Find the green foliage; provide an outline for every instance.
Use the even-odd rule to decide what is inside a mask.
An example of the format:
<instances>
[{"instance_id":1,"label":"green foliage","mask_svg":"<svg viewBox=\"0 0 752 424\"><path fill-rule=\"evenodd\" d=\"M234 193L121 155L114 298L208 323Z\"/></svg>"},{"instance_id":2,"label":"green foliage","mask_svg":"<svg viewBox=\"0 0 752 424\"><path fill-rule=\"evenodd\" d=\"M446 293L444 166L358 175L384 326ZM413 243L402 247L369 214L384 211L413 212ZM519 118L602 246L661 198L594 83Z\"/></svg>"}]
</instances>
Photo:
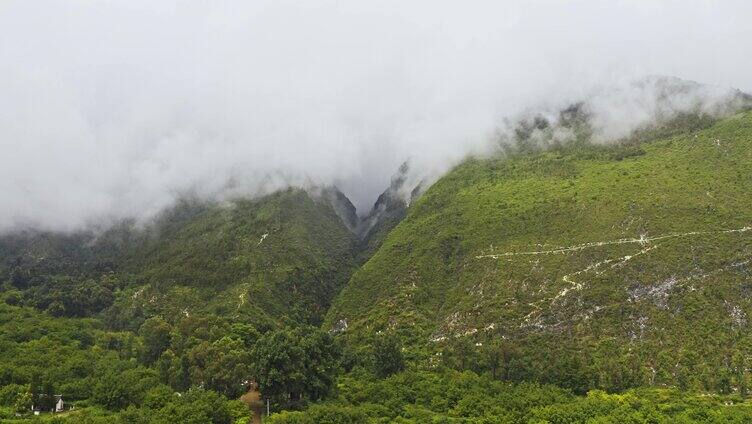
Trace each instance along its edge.
<instances>
[{"instance_id":1,"label":"green foliage","mask_svg":"<svg viewBox=\"0 0 752 424\"><path fill-rule=\"evenodd\" d=\"M366 412L358 408L333 405L314 405L301 412L294 412L290 411L272 415L266 422L270 424L365 424L371 422Z\"/></svg>"},{"instance_id":2,"label":"green foliage","mask_svg":"<svg viewBox=\"0 0 752 424\"><path fill-rule=\"evenodd\" d=\"M114 300L114 282L104 279L97 281L90 279L78 280L67 278L49 277L51 278L40 278L34 282L32 287L24 292L24 303L47 311L54 316L65 316L82 317L94 315L112 304Z\"/></svg>"},{"instance_id":3,"label":"green foliage","mask_svg":"<svg viewBox=\"0 0 752 424\"><path fill-rule=\"evenodd\" d=\"M238 323L246 323L263 330L282 324L300 323L319 324L334 295L344 284L357 263L357 239L342 222L327 200L313 197L304 191L291 189L253 200L238 200L228 205L207 205L189 214L164 218L154 229L155 237L149 237L127 253L122 269L137 276L133 279L145 284L130 286L105 313L106 321L113 328L135 330L148 317L159 315L172 323L187 315L214 315Z\"/></svg>"},{"instance_id":4,"label":"green foliage","mask_svg":"<svg viewBox=\"0 0 752 424\"><path fill-rule=\"evenodd\" d=\"M469 372L463 373L450 372L444 373L408 371L396 374L386 379L375 380L344 378L339 385L339 395L337 399L312 407L297 413L284 413L273 415L270 420L274 423L345 422L351 418L356 422L451 422L463 418L467 420L458 422L477 422L469 420L483 418L495 420L487 422L521 422L528 410L533 408L570 400L573 396L558 388L525 384L515 386L481 377Z\"/></svg>"},{"instance_id":5,"label":"green foliage","mask_svg":"<svg viewBox=\"0 0 752 424\"><path fill-rule=\"evenodd\" d=\"M401 344L398 338L390 334L391 335L380 335L375 338L373 350L375 374L380 378L384 378L403 370L405 365L402 350Z\"/></svg>"},{"instance_id":6,"label":"green foliage","mask_svg":"<svg viewBox=\"0 0 752 424\"><path fill-rule=\"evenodd\" d=\"M10 407L18 397L17 388L34 382L31 394L38 397L48 391L60 392L68 402L84 401L144 422L144 410L162 410L174 402L164 402L167 391L182 392L198 386L220 395L236 398L246 390L245 382L251 377L251 349L264 331L300 322L319 322L330 301L356 264L358 240L345 227L328 202L299 190L289 190L251 201L238 201L230 205L181 204L144 231L125 224L100 235L78 234L23 233L0 237L0 275L5 303L0 306L0 394ZM297 332L294 340L308 358L302 362L306 381L299 401L321 398L332 390L338 354L329 336L310 328L308 336ZM44 313L12 305L31 306ZM94 317L75 321L64 317ZM102 331L103 325L119 332Z\"/></svg>"},{"instance_id":7,"label":"green foliage","mask_svg":"<svg viewBox=\"0 0 752 424\"><path fill-rule=\"evenodd\" d=\"M347 322L343 337L355 345L369 343L375 333L391 331L403 338L407 357L430 363L438 352L446 352L444 363L453 367L497 374L512 380L559 384L581 393L595 387L618 392L631 387L680 385L686 389L727 393L747 389L749 374L730 360L743 363L751 348L752 291L749 286L752 212L748 198L752 197L752 114L748 112L713 123L702 120L694 125L681 124L665 133L645 133L616 145L593 145L581 140L544 150L535 148L501 157L467 160L438 181L411 205L408 215L388 236L379 250L356 272L328 311L325 329ZM506 345L489 351L486 344L503 339Z\"/></svg>"},{"instance_id":8,"label":"green foliage","mask_svg":"<svg viewBox=\"0 0 752 424\"><path fill-rule=\"evenodd\" d=\"M168 423L177 422L191 424L230 424L233 420L229 406L226 399L215 392L202 389L193 388L172 402L169 403L159 410L158 414L154 422L163 422Z\"/></svg>"},{"instance_id":9,"label":"green foliage","mask_svg":"<svg viewBox=\"0 0 752 424\"><path fill-rule=\"evenodd\" d=\"M550 125L536 118L519 128L525 142L504 157L468 160L434 185L406 211L402 198L381 198L386 213L364 246L348 231L329 202L295 189L228 205L181 204L144 232L125 224L100 235L18 234L0 238L0 419L56 423L247 423L249 410L235 399L255 380L279 413L268 419L273 423L571 423L750 422L752 415L748 401L752 302L750 254L752 175L752 113L741 114L717 123L702 117L683 116L661 127L648 128L613 146L588 144L590 130L574 109L571 117L574 141L554 144ZM31 403L49 408L55 393L77 408L58 415L29 416ZM339 341L317 326L327 312L324 329L338 327ZM374 249L375 255L354 273L355 265ZM350 374L339 377L340 365Z\"/></svg>"},{"instance_id":10,"label":"green foliage","mask_svg":"<svg viewBox=\"0 0 752 424\"><path fill-rule=\"evenodd\" d=\"M7 405L11 395L19 387L34 383L36 395L48 386L65 393L71 399L81 399L89 397L91 393L90 379L94 373L94 365L105 352L101 347L93 345L100 331L95 321L63 318L54 318L30 308L23 308L0 304L0 386L4 396L3 403Z\"/></svg>"},{"instance_id":11,"label":"green foliage","mask_svg":"<svg viewBox=\"0 0 752 424\"><path fill-rule=\"evenodd\" d=\"M134 362L126 363L115 361L109 362L106 358L100 362L100 368L97 372L95 378L96 383L93 388L92 395L92 400L110 410L120 410L132 405L138 405L142 404L148 392L158 385L158 375L152 370L140 366L136 366Z\"/></svg>"},{"instance_id":12,"label":"green foliage","mask_svg":"<svg viewBox=\"0 0 752 424\"><path fill-rule=\"evenodd\" d=\"M210 314L253 325L258 328L267 328L283 323L319 324L331 301L359 261L358 250L359 242L343 223L328 200L310 195L302 190L290 189L252 200L239 200L227 205L210 205L185 202L169 211L144 230L126 222L101 234L78 233L74 235L30 232L0 236L0 282L7 281L16 290L5 298L7 302L35 307L56 316L85 317L103 313L109 328L136 331L147 318L160 315L169 321L187 314Z\"/></svg>"},{"instance_id":13,"label":"green foliage","mask_svg":"<svg viewBox=\"0 0 752 424\"><path fill-rule=\"evenodd\" d=\"M672 390L658 389L630 391L622 394L610 394L600 391L591 391L585 396L577 396L556 387L526 383L510 384L472 373L409 371L397 374L385 380L365 380L361 377L342 379L337 399L314 405L300 412L283 412L272 415L266 422L277 424L338 423L385 423L389 422L410 423L525 423L529 424L602 423L745 423L752 417L752 405L734 397L696 396Z\"/></svg>"},{"instance_id":14,"label":"green foliage","mask_svg":"<svg viewBox=\"0 0 752 424\"><path fill-rule=\"evenodd\" d=\"M206 387L233 398L241 395L246 389L245 381L249 380L251 373L251 356L241 340L228 337L224 337L210 344L205 342L194 347L188 354L192 363L201 365L192 371L192 381L203 381Z\"/></svg>"},{"instance_id":15,"label":"green foliage","mask_svg":"<svg viewBox=\"0 0 752 424\"><path fill-rule=\"evenodd\" d=\"M37 417L29 415L18 417L13 416L13 422L68 424L171 424L175 423L206 424L230 424L240 422L248 422L249 418L247 409L236 401L230 401L215 392L197 388L193 388L182 394L178 394L170 391L162 386L149 392L148 399L144 405L139 407L133 405L116 413L93 407L78 408L74 410L58 414L45 413Z\"/></svg>"},{"instance_id":16,"label":"green foliage","mask_svg":"<svg viewBox=\"0 0 752 424\"><path fill-rule=\"evenodd\" d=\"M15 405L18 399L24 394L30 390L27 386L18 384L6 384L0 388L0 405L5 406L11 406Z\"/></svg>"},{"instance_id":17,"label":"green foliage","mask_svg":"<svg viewBox=\"0 0 752 424\"><path fill-rule=\"evenodd\" d=\"M339 363L339 349L330 335L320 330L312 328L300 328L293 330L279 330L270 332L262 336L255 344L251 352L255 380L264 396L271 399L275 404L284 407L293 407L302 405L306 402L319 400L327 396L332 390Z\"/></svg>"},{"instance_id":18,"label":"green foliage","mask_svg":"<svg viewBox=\"0 0 752 424\"><path fill-rule=\"evenodd\" d=\"M139 334L143 340L143 361L150 364L157 360L160 356L170 345L170 339L171 327L165 320L160 317L156 316L148 319L142 324L139 330Z\"/></svg>"},{"instance_id":19,"label":"green foliage","mask_svg":"<svg viewBox=\"0 0 752 424\"><path fill-rule=\"evenodd\" d=\"M33 394L29 386L21 386L21 389L19 391L18 386L11 386L16 393L16 395L13 401L13 407L16 413L22 413L30 410L33 405Z\"/></svg>"}]
</instances>

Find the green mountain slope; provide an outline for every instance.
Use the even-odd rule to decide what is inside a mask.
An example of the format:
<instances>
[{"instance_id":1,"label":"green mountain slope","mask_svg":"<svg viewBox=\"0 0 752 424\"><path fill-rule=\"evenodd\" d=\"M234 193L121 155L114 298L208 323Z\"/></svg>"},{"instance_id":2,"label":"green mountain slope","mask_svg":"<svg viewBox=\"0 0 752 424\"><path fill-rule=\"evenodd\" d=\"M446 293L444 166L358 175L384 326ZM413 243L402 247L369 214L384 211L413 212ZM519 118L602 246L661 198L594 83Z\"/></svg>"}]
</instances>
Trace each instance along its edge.
<instances>
[{"instance_id":1,"label":"green mountain slope","mask_svg":"<svg viewBox=\"0 0 752 424\"><path fill-rule=\"evenodd\" d=\"M315 323L320 321L331 300L345 282L357 264L358 239L343 223L330 202L322 196L313 196L302 190L289 189L254 200L239 200L220 205L185 202L166 212L145 229L126 223L98 234L87 232L68 234L28 232L0 237L0 281L4 280L18 303L44 310L55 316L90 316L103 312L108 324L115 328L135 330L149 316L160 315L174 320L187 315L216 315L228 320L269 325L282 322Z\"/></svg>"},{"instance_id":2,"label":"green mountain slope","mask_svg":"<svg viewBox=\"0 0 752 424\"><path fill-rule=\"evenodd\" d=\"M234 321L253 322L270 321L319 322L331 300L345 282L356 265L354 247L358 241L346 227L328 202L312 197L304 191L291 189L251 201L241 200L225 205L208 206L205 210L162 234L145 242L131 254L123 268L133 273L146 284L131 289L127 296L121 296L109 312L110 321L117 327L128 327L130 323L157 314L171 317L210 313Z\"/></svg>"},{"instance_id":3,"label":"green mountain slope","mask_svg":"<svg viewBox=\"0 0 752 424\"><path fill-rule=\"evenodd\" d=\"M575 360L577 376L608 388L642 384L723 384L724 374L746 369L752 296L752 112L727 118L707 128L646 143L634 141L613 146L594 146L577 143L540 153L518 154L510 158L467 161L435 184L411 208L406 218L391 232L375 255L355 273L330 310L326 322L355 338L382 331L398 330L415 346L427 345L431 351L460 340L502 340L511 344L518 362L514 371L535 379L554 373L564 360Z\"/></svg>"}]
</instances>

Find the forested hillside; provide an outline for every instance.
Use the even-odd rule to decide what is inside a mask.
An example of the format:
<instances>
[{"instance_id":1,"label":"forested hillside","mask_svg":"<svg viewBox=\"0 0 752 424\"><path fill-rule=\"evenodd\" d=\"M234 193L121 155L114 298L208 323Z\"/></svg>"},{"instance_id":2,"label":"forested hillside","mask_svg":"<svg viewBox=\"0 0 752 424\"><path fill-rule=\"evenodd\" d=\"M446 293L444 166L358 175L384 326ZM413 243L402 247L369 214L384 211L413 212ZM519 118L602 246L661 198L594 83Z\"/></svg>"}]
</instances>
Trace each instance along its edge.
<instances>
[{"instance_id":1,"label":"forested hillside","mask_svg":"<svg viewBox=\"0 0 752 424\"><path fill-rule=\"evenodd\" d=\"M80 410L70 416L74 423L89 416L109 422L120 419L112 414L130 407L131 411L123 414L125 422L203 422L208 415L216 423L248 415L247 406L227 401L247 392L249 379L262 377L253 370L261 361L252 359L252 349L276 344L280 336L301 350L300 362L320 354L315 366L323 368L321 394L305 392L305 399L316 399L329 391L336 359L327 360L333 347L331 337L316 329L331 301L357 264L360 241L344 224L326 197L291 189L253 200L241 200L220 204L182 203L145 227L129 222L103 232L64 234L27 231L2 237L4 340L0 355L3 359L3 404L7 409L5 418L29 412L58 394ZM310 380L314 374L305 371L300 375ZM285 328L298 328L291 334Z\"/></svg>"},{"instance_id":2,"label":"forested hillside","mask_svg":"<svg viewBox=\"0 0 752 424\"><path fill-rule=\"evenodd\" d=\"M503 350L499 371L506 379L550 382L582 391L592 388L619 390L637 386L673 386L702 391L746 391L748 383L749 319L752 309L749 290L752 248L752 114L744 112L707 127L653 139L633 138L611 146L574 142L544 150L518 150L503 159L468 160L432 186L411 208L406 218L389 234L380 250L355 273L328 313L328 326L347 329L342 336L359 343L380 332L397 332L416 354L427 357L446 348L463 358L493 342Z\"/></svg>"},{"instance_id":3,"label":"forested hillside","mask_svg":"<svg viewBox=\"0 0 752 424\"><path fill-rule=\"evenodd\" d=\"M133 288L128 296L122 296L108 314L113 325L125 328L141 319L158 314L171 317L210 314L238 322L297 323L319 323L331 300L345 282L357 264L355 259L357 239L346 227L326 200L313 198L302 190L288 190L251 201L242 200L208 208L185 223L147 242L133 254L124 268L137 275L145 284Z\"/></svg>"},{"instance_id":4,"label":"forested hillside","mask_svg":"<svg viewBox=\"0 0 752 424\"><path fill-rule=\"evenodd\" d=\"M496 156L467 159L430 187L405 186L407 167L401 169L367 215L359 219L346 196L333 189L288 189L258 198L215 203L184 201L149 223L124 222L103 230L64 234L29 230L0 236L0 278L3 303L0 307L0 418L31 422L212 423L248 422L252 413L238 398L247 393L270 402L273 423L402 423L747 422L752 415L749 391L752 229L752 111L720 119L699 115L684 115L615 143L595 143L585 117L576 107L566 111L572 138L564 142L544 138L554 130L540 119L520 126L515 145L505 144ZM74 409L54 414L47 412L58 394ZM45 411L35 418L32 407Z\"/></svg>"},{"instance_id":5,"label":"forested hillside","mask_svg":"<svg viewBox=\"0 0 752 424\"><path fill-rule=\"evenodd\" d=\"M343 224L327 201L313 198L301 190L287 190L255 200L243 200L213 205L186 202L165 213L154 223L144 228L128 222L101 233L64 234L31 232L18 233L0 239L2 272L16 292L11 294L22 304L36 307L55 316L90 316L106 309L106 318L113 327L134 330L147 318L158 314L174 318L199 313L218 315L234 321L278 322L287 321L317 323L355 266L357 239Z\"/></svg>"}]
</instances>

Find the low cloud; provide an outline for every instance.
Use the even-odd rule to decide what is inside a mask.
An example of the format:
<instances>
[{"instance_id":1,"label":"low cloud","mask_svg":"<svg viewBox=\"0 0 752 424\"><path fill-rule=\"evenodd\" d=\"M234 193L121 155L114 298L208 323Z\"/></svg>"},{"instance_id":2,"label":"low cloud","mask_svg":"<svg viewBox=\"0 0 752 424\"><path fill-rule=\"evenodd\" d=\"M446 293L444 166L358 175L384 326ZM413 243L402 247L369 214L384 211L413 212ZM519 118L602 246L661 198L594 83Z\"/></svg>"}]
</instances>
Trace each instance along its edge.
<instances>
[{"instance_id":1,"label":"low cloud","mask_svg":"<svg viewBox=\"0 0 752 424\"><path fill-rule=\"evenodd\" d=\"M264 193L286 185L337 184L361 210L367 209L405 158L425 175L438 175L468 154L487 151L502 120L532 110L552 109L587 98L603 139L621 136L656 114L655 87L634 85L644 75L669 75L710 84L700 95L704 100L723 98L729 86L752 92L752 28L748 24L752 5L743 1L615 1L606 6L597 1L403 2L332 1L174 2L80 0L45 2L43 6L26 1L5 0L0 9L0 232L20 227L73 230L92 223L129 217L149 218L184 195L210 199ZM697 99L684 96L670 107L680 109Z\"/></svg>"}]
</instances>

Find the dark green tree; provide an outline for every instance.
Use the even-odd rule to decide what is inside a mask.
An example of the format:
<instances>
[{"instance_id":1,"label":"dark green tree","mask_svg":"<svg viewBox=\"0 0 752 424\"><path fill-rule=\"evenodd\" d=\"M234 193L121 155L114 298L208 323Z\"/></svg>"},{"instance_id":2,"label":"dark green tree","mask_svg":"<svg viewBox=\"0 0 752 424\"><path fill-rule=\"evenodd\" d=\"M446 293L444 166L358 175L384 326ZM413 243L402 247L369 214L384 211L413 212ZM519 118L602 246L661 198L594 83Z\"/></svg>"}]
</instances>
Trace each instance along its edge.
<instances>
[{"instance_id":1,"label":"dark green tree","mask_svg":"<svg viewBox=\"0 0 752 424\"><path fill-rule=\"evenodd\" d=\"M17 288L23 289L27 287L29 283L29 276L27 271L19 267L15 267L10 274L10 281L13 286Z\"/></svg>"},{"instance_id":2,"label":"dark green tree","mask_svg":"<svg viewBox=\"0 0 752 424\"><path fill-rule=\"evenodd\" d=\"M202 343L196 346L191 350L190 355L200 366L194 366L191 371L195 383L203 382L206 388L214 390L231 398L235 398L241 395L245 390L244 382L249 379L251 372L249 351L245 347L241 340L229 337L224 337L212 343Z\"/></svg>"},{"instance_id":3,"label":"dark green tree","mask_svg":"<svg viewBox=\"0 0 752 424\"><path fill-rule=\"evenodd\" d=\"M226 398L212 391L198 388L192 388L180 397L176 397L157 412L150 422L165 423L208 424L230 424L232 421L232 415Z\"/></svg>"},{"instance_id":4,"label":"dark green tree","mask_svg":"<svg viewBox=\"0 0 752 424\"><path fill-rule=\"evenodd\" d=\"M161 317L156 316L148 319L142 324L139 330L139 334L143 339L142 360L147 364L153 364L170 345L170 340L171 326Z\"/></svg>"},{"instance_id":5,"label":"dark green tree","mask_svg":"<svg viewBox=\"0 0 752 424\"><path fill-rule=\"evenodd\" d=\"M154 371L140 366L133 368L125 368L126 364L107 364L95 374L96 383L93 388L92 395L93 401L111 410L120 410L132 405L136 406L141 405L148 391L159 385L158 377Z\"/></svg>"},{"instance_id":6,"label":"dark green tree","mask_svg":"<svg viewBox=\"0 0 752 424\"><path fill-rule=\"evenodd\" d=\"M318 400L329 394L334 384L340 354L340 350L330 335L313 327L293 330L277 330L266 333L257 341L251 352L253 364L252 370L263 397L271 399L275 404L285 407L299 406L309 400Z\"/></svg>"},{"instance_id":7,"label":"dark green tree","mask_svg":"<svg viewBox=\"0 0 752 424\"><path fill-rule=\"evenodd\" d=\"M186 390L190 385L190 379L187 361L184 357L178 357L171 349L164 351L156 363L155 367L159 375L161 381L176 390L181 391Z\"/></svg>"},{"instance_id":8,"label":"dark green tree","mask_svg":"<svg viewBox=\"0 0 752 424\"><path fill-rule=\"evenodd\" d=\"M400 341L395 335L380 335L375 339L373 348L374 350L374 367L376 375L381 378L384 378L403 370L405 365Z\"/></svg>"}]
</instances>

